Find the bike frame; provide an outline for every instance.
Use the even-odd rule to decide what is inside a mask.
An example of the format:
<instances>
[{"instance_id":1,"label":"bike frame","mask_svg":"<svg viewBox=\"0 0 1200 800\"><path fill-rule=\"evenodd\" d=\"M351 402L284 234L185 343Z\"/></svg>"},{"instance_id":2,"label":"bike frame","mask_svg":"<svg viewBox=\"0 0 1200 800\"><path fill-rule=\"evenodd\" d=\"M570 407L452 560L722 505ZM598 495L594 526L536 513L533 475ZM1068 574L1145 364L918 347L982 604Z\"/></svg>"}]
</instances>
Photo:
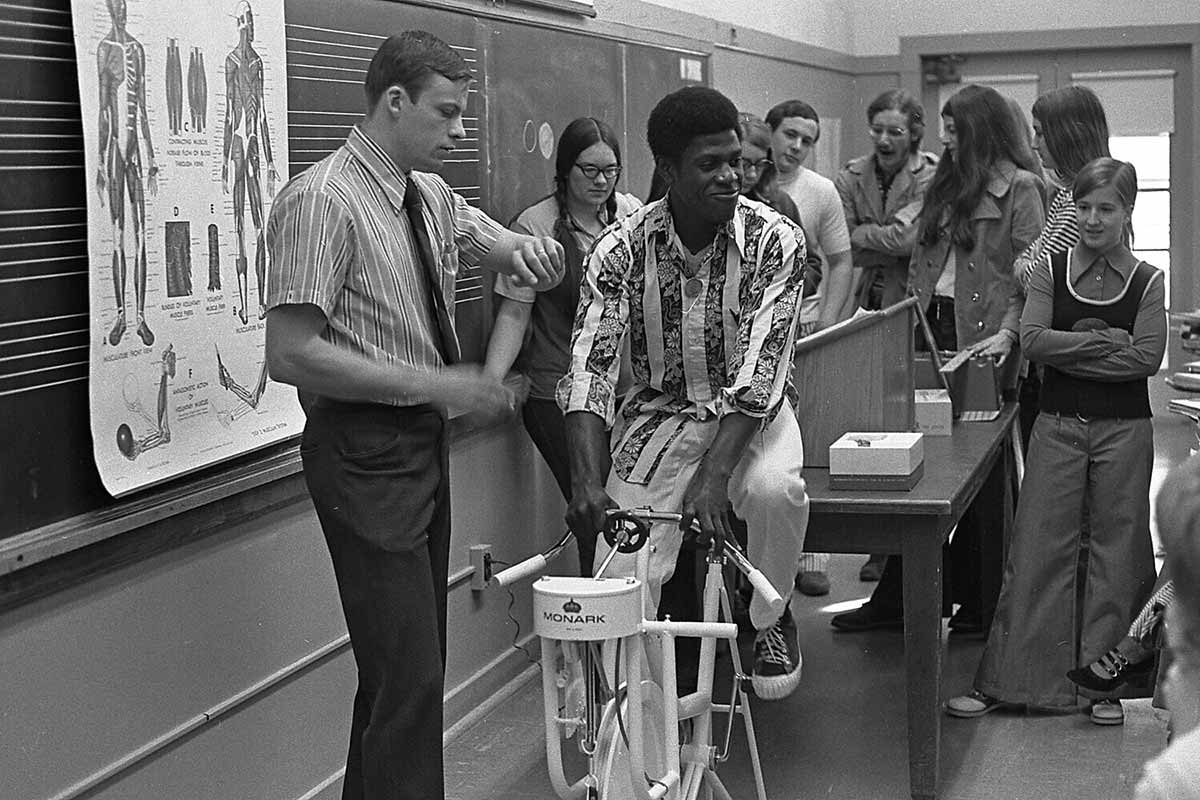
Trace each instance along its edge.
<instances>
[{"instance_id":1,"label":"bike frame","mask_svg":"<svg viewBox=\"0 0 1200 800\"><path fill-rule=\"evenodd\" d=\"M736 644L737 625L718 621L721 611L730 620L730 605L723 578L723 565L730 560L769 598L782 602L761 573L749 563L735 545L727 542L722 553L710 546L707 556L701 622L646 619L645 610L649 608L649 547L638 548L635 572L638 603L636 630L620 638L560 640L541 634L541 662L547 762L550 782L561 800L607 800L599 795L606 765L601 763L597 732L612 731L614 718L622 726L621 737L628 745L629 779L638 800L695 800L706 786L717 799L732 800L714 769L729 756L735 713L742 715L759 800L767 800L750 708L741 687L745 678ZM556 661L560 645L580 648L586 693L584 719L556 714L559 702ZM646 700L643 690L646 666L662 691L663 774L649 777L644 729ZM682 635L701 638L697 691L678 698L675 640ZM729 703L712 702L717 639L729 639L735 672ZM562 752L563 726L582 726L579 748L588 757L587 773L571 783L566 776ZM570 541L570 532L550 550L495 576L502 586L529 574L542 573L548 561L558 555ZM599 674L614 690L599 721L595 719L595 677ZM649 522L678 522L681 516L640 509L616 513ZM719 750L713 743L713 712L727 714L723 746ZM680 745L679 721L692 720L691 742ZM574 581L602 580L616 550L616 545L593 578ZM601 665L595 664L599 649Z\"/></svg>"}]
</instances>

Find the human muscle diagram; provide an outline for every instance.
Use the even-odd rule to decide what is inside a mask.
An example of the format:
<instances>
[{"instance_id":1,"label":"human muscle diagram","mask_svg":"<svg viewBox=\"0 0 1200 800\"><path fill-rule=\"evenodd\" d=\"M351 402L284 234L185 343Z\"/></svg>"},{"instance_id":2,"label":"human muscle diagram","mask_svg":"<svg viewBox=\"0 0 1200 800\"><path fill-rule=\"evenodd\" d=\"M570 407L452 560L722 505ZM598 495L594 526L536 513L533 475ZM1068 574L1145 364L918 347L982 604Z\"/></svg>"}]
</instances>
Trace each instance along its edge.
<instances>
[{"instance_id":1,"label":"human muscle diagram","mask_svg":"<svg viewBox=\"0 0 1200 800\"><path fill-rule=\"evenodd\" d=\"M87 163L90 288L90 384L92 428L96 463L105 487L114 495L124 494L301 433L304 419L294 391L272 391L263 355L268 254L262 232L279 182L279 167L288 164L285 43L282 0L221 0L200 4L159 3L152 0L73 0L72 9Z\"/></svg>"},{"instance_id":2,"label":"human muscle diagram","mask_svg":"<svg viewBox=\"0 0 1200 800\"><path fill-rule=\"evenodd\" d=\"M130 461L135 461L142 453L169 443L171 439L168 405L168 383L176 375L176 358L171 345L161 354L161 373L158 382L154 417L146 411L141 395L141 386L136 375L127 374L122 387L122 394L126 409L136 425L145 432L136 435L128 422L123 422L117 427L116 434L117 449Z\"/></svg>"},{"instance_id":3,"label":"human muscle diagram","mask_svg":"<svg viewBox=\"0 0 1200 800\"><path fill-rule=\"evenodd\" d=\"M246 0L239 3L236 20L240 42L225 58L226 108L221 176L223 189L229 193L231 173L237 248L236 266L240 305L237 311L243 324L248 321L248 259L245 230L245 210L248 203L255 232L254 258L257 293L257 317L265 317L264 297L266 256L263 233L265 220L263 208L260 144L266 160L267 194L273 195L277 176L272 155L269 131L263 103L263 61L254 47L255 32L253 8Z\"/></svg>"}]
</instances>

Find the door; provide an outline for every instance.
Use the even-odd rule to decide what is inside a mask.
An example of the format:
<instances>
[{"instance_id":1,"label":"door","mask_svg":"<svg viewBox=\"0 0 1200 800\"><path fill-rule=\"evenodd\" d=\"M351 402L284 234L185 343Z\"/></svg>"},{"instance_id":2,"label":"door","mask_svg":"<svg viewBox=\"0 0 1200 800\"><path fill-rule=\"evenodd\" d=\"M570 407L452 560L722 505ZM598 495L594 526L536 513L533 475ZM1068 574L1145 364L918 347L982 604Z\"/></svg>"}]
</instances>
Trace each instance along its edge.
<instances>
[{"instance_id":1,"label":"door","mask_svg":"<svg viewBox=\"0 0 1200 800\"><path fill-rule=\"evenodd\" d=\"M1110 129L1110 149L1114 157L1132 163L1138 171L1139 193L1133 217L1135 254L1164 271L1168 307L1191 308L1193 294L1192 277L1187 271L1188 224L1195 202L1182 187L1190 186L1192 141L1184 141L1181 132L1190 130L1183 117L1191 111L1176 99L1186 98L1190 89L1190 57L1186 47L1112 48L1054 52L994 52L956 56L958 83L926 83L923 98L929 117L937 117L946 98L962 85L973 82L989 85L1017 101L1029 116L1033 96L1068 85L1084 85L1096 92L1105 107ZM1168 346L1172 363L1178 363L1178 348L1174 336ZM924 57L927 65L946 57L932 55ZM927 68L925 74L938 72Z\"/></svg>"}]
</instances>

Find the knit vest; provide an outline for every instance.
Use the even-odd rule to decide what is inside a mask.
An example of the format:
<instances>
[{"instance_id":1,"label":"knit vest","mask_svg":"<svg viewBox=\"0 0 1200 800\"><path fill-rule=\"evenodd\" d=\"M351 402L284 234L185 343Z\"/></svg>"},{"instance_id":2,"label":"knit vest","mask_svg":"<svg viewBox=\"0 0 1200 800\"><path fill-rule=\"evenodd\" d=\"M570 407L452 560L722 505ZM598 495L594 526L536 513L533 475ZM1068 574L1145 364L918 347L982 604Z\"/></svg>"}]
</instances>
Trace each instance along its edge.
<instances>
[{"instance_id":1,"label":"knit vest","mask_svg":"<svg viewBox=\"0 0 1200 800\"><path fill-rule=\"evenodd\" d=\"M1151 418L1147 379L1143 378L1126 381L1100 381L1072 376L1046 364L1039 405L1043 411L1077 415L1084 418ZM1058 252L1051 256L1054 291L1053 313L1051 326L1053 330L1072 331L1077 322L1086 318L1103 320L1110 328L1122 328L1131 334L1144 293L1155 270L1143 261L1137 264L1121 295L1109 301L1095 301L1078 298L1069 288L1069 253Z\"/></svg>"}]
</instances>

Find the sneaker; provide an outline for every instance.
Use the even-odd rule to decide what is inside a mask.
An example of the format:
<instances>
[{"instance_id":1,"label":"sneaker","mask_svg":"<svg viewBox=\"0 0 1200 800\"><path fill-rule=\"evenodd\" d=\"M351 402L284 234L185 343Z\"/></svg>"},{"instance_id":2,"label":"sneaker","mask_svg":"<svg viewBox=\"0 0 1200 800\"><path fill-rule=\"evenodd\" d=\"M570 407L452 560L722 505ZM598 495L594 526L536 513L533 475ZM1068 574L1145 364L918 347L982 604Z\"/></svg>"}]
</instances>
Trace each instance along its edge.
<instances>
[{"instance_id":1,"label":"sneaker","mask_svg":"<svg viewBox=\"0 0 1200 800\"><path fill-rule=\"evenodd\" d=\"M1099 725L1122 725L1124 721L1124 713L1120 701L1116 699L1102 699L1094 702L1091 708L1090 717L1092 722Z\"/></svg>"},{"instance_id":2,"label":"sneaker","mask_svg":"<svg viewBox=\"0 0 1200 800\"><path fill-rule=\"evenodd\" d=\"M946 702L944 709L948 715L960 718L976 718L982 716L1006 705L1004 702L973 689L969 694L953 697Z\"/></svg>"},{"instance_id":3,"label":"sneaker","mask_svg":"<svg viewBox=\"0 0 1200 800\"><path fill-rule=\"evenodd\" d=\"M828 594L831 586L829 576L823 571L804 571L795 578L795 588L803 594L810 596L822 596Z\"/></svg>"},{"instance_id":4,"label":"sneaker","mask_svg":"<svg viewBox=\"0 0 1200 800\"><path fill-rule=\"evenodd\" d=\"M789 608L785 607L783 614L772 627L758 632L755 642L755 653L751 681L756 697L768 700L781 699L791 694L798 685L801 677L802 658L799 646L797 629Z\"/></svg>"}]
</instances>

